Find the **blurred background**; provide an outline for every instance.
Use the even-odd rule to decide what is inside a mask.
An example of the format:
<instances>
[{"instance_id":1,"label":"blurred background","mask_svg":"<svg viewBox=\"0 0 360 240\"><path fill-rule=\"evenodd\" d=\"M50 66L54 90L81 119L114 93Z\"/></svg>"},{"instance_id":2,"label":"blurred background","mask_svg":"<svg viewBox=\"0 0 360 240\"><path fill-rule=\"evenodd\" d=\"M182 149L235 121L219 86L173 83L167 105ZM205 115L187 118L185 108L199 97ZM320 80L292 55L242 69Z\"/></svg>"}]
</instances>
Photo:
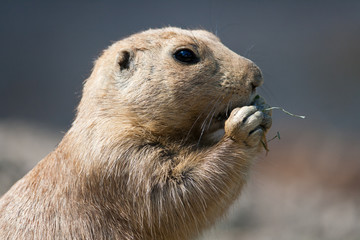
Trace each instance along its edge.
<instances>
[{"instance_id":1,"label":"blurred background","mask_svg":"<svg viewBox=\"0 0 360 240\"><path fill-rule=\"evenodd\" d=\"M268 135L269 140L279 132L282 139L275 139L269 143L270 153L261 155L252 173L248 185L237 202L231 208L227 216L200 239L208 239L360 239L360 141L358 137L360 130L360 93L360 1L230 1L202 0L196 1L61 1L2 1L0 13L0 195L6 192L12 184L22 176L53 149L70 126L80 99L83 81L89 76L94 61L103 49L115 41L142 30L170 26L207 29L217 34L226 46L239 54L251 59L264 71L265 83L258 91L273 106L280 106L295 114L306 115L306 119L297 119L274 109L273 116L273 126Z\"/></svg>"}]
</instances>

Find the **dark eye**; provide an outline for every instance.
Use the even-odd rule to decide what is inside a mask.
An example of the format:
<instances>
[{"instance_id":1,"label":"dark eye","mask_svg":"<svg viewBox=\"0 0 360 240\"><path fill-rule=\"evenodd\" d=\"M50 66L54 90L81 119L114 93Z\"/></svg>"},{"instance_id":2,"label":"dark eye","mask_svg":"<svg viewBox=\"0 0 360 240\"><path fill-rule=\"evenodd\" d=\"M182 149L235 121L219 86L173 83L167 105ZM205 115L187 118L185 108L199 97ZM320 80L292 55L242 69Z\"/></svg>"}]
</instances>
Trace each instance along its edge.
<instances>
[{"instance_id":1,"label":"dark eye","mask_svg":"<svg viewBox=\"0 0 360 240\"><path fill-rule=\"evenodd\" d=\"M174 58L179 61L185 63L193 64L199 62L199 59L193 51L189 49L180 49L174 53Z\"/></svg>"}]
</instances>

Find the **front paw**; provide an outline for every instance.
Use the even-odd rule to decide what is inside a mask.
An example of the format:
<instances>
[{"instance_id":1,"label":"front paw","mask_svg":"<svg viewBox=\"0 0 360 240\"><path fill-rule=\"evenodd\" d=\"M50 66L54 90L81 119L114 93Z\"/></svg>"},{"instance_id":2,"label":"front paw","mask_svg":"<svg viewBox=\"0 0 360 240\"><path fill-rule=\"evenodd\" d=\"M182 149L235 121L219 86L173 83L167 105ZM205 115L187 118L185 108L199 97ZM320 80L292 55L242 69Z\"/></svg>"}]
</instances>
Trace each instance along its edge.
<instances>
[{"instance_id":1,"label":"front paw","mask_svg":"<svg viewBox=\"0 0 360 240\"><path fill-rule=\"evenodd\" d=\"M264 106L265 102L261 102L262 109L258 105L245 106L240 108L236 108L232 111L230 116L225 123L225 134L232 139L240 144L251 147L259 146L261 140L265 135L266 131L271 127L271 111L266 111Z\"/></svg>"}]
</instances>

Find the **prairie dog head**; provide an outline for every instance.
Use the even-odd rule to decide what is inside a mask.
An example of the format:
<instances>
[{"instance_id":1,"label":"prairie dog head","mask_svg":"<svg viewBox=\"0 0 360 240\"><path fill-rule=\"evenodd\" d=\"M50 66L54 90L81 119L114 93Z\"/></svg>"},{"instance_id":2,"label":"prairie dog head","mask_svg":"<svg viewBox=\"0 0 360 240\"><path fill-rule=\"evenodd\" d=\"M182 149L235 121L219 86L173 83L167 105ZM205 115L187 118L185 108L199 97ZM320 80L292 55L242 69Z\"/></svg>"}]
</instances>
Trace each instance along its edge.
<instances>
[{"instance_id":1,"label":"prairie dog head","mask_svg":"<svg viewBox=\"0 0 360 240\"><path fill-rule=\"evenodd\" d=\"M136 34L117 42L110 46L96 62L93 72L85 85L83 97L78 110L77 121L93 119L100 123L108 122L112 124L126 125L128 129L142 129L155 135L164 136L168 138L179 138L198 139L201 135L215 132L223 128L225 120L233 108L250 104L255 94L255 88L261 85L263 81L261 72L255 64L246 58L240 56L224 46L216 36L204 30L185 30L177 28L165 28L146 31Z\"/></svg>"}]
</instances>

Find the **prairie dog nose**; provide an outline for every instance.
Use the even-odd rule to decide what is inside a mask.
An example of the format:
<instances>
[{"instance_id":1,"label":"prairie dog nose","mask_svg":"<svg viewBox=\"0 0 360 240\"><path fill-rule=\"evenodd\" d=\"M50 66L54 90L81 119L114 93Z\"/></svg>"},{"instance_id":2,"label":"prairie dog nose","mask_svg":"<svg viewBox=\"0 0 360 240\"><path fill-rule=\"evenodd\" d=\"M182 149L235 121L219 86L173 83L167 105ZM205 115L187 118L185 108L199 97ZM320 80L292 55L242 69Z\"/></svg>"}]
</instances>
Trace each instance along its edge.
<instances>
[{"instance_id":1,"label":"prairie dog nose","mask_svg":"<svg viewBox=\"0 0 360 240\"><path fill-rule=\"evenodd\" d=\"M251 63L249 67L248 80L247 78L248 84L252 89L252 91L255 91L255 89L263 84L264 80L263 81L263 76L261 71L260 68L253 63Z\"/></svg>"}]
</instances>

